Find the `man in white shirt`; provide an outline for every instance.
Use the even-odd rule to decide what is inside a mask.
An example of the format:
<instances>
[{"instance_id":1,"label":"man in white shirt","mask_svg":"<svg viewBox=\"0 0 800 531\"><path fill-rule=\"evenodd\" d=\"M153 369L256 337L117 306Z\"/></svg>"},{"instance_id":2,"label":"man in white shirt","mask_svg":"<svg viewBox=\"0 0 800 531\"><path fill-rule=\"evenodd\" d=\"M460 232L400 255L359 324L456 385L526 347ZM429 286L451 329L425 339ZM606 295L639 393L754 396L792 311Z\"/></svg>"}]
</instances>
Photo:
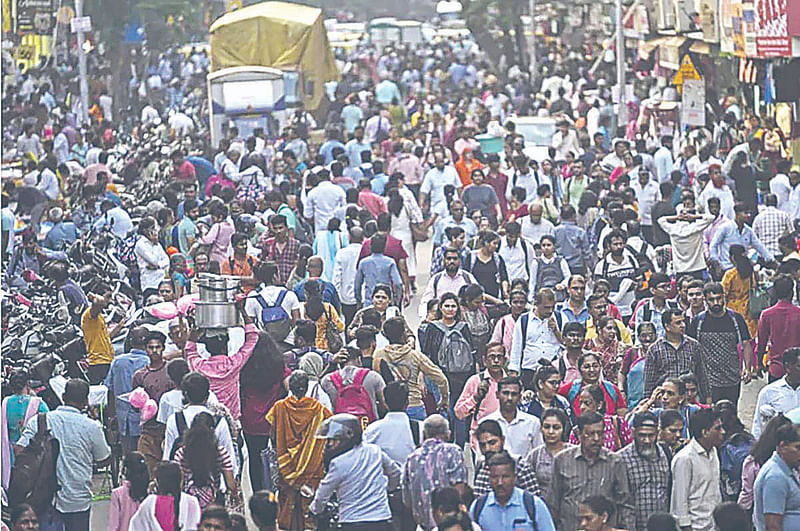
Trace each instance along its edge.
<instances>
[{"instance_id":1,"label":"man in white shirt","mask_svg":"<svg viewBox=\"0 0 800 531\"><path fill-rule=\"evenodd\" d=\"M320 233L327 230L328 222L334 215L337 209L344 206L346 201L346 195L343 189L330 181L328 170L322 169L317 174L319 182L308 194L304 204L305 210L304 212L306 219L313 222L315 229L315 233Z\"/></svg>"},{"instance_id":2,"label":"man in white shirt","mask_svg":"<svg viewBox=\"0 0 800 531\"><path fill-rule=\"evenodd\" d=\"M548 287L536 293L534 297L534 309L522 315L516 322L514 327L510 359L508 369L511 373L520 374L526 389L532 389L533 377L539 359L553 359L559 352L561 348L561 334L554 314L555 302L555 294Z\"/></svg>"},{"instance_id":3,"label":"man in white shirt","mask_svg":"<svg viewBox=\"0 0 800 531\"><path fill-rule=\"evenodd\" d=\"M565 120L562 120L557 123L558 130L553 134L551 146L556 150L555 161L558 162L566 160L567 153L572 153L575 158L583 152L578 141L577 135L574 129L570 129L569 122Z\"/></svg>"},{"instance_id":4,"label":"man in white shirt","mask_svg":"<svg viewBox=\"0 0 800 531\"><path fill-rule=\"evenodd\" d=\"M778 201L777 208L791 214L791 208L789 204L792 188L788 175L791 165L791 161L783 159L777 162L777 173L769 182L770 193L776 195Z\"/></svg>"},{"instance_id":5,"label":"man in white shirt","mask_svg":"<svg viewBox=\"0 0 800 531\"><path fill-rule=\"evenodd\" d=\"M178 412L167 419L166 424L163 454L162 459L166 461L173 459L174 453L178 448L177 441L181 434L178 429L176 417L181 413L186 423L186 428L190 428L197 414L203 412L214 415L212 411L206 406L210 390L208 378L197 372L192 372L183 377L181 387L186 405ZM227 421L223 419L216 424L215 433L218 443L228 452L234 467L234 475L238 474L238 465L229 427Z\"/></svg>"},{"instance_id":6,"label":"man in white shirt","mask_svg":"<svg viewBox=\"0 0 800 531\"><path fill-rule=\"evenodd\" d=\"M423 211L430 210L432 215L446 216L448 213L447 202L444 190L445 186L452 185L460 197L460 192L462 184L457 172L453 166L445 163L444 157L440 152L436 152L434 162L434 167L429 170L425 175L420 190L420 205Z\"/></svg>"},{"instance_id":7,"label":"man in white shirt","mask_svg":"<svg viewBox=\"0 0 800 531\"><path fill-rule=\"evenodd\" d=\"M657 202L661 200L661 195L659 185L650 178L650 171L643 166L638 167L638 178L631 181L631 188L634 192L638 203L642 234L645 240L649 242L653 242L653 222L651 212L653 205Z\"/></svg>"},{"instance_id":8,"label":"man in white shirt","mask_svg":"<svg viewBox=\"0 0 800 531\"><path fill-rule=\"evenodd\" d=\"M129 215L123 208L114 205L113 201L109 199L104 199L100 206L101 215L94 224L94 229L100 229L107 226L111 232L119 238L123 238L127 237L134 227L131 219Z\"/></svg>"},{"instance_id":9,"label":"man in white shirt","mask_svg":"<svg viewBox=\"0 0 800 531\"><path fill-rule=\"evenodd\" d=\"M785 350L782 359L785 373L784 377L772 382L765 386L759 391L752 426L752 433L757 439L761 434L765 424L773 417L779 414L784 414L800 406L800 348L795 347Z\"/></svg>"},{"instance_id":10,"label":"man in white shirt","mask_svg":"<svg viewBox=\"0 0 800 531\"><path fill-rule=\"evenodd\" d=\"M531 450L543 444L540 421L536 416L520 411L518 407L523 389L521 378L512 376L500 380L497 385L497 395L499 403L499 409L483 418L497 421L502 428L505 439L505 448L514 459L519 459L528 455Z\"/></svg>"},{"instance_id":11,"label":"man in white shirt","mask_svg":"<svg viewBox=\"0 0 800 531\"><path fill-rule=\"evenodd\" d=\"M521 228L518 222L513 221L506 224L506 234L504 238L501 238L501 243L498 251L505 263L509 280L524 279L527 283L530 278L531 272L535 258L535 252L532 244L521 236Z\"/></svg>"},{"instance_id":12,"label":"man in white shirt","mask_svg":"<svg viewBox=\"0 0 800 531\"><path fill-rule=\"evenodd\" d=\"M40 172L36 186L51 202L57 199L60 192L59 182L55 172L56 158L52 155L48 155L40 166Z\"/></svg>"},{"instance_id":13,"label":"man in white shirt","mask_svg":"<svg viewBox=\"0 0 800 531\"><path fill-rule=\"evenodd\" d=\"M363 231L361 227L353 226L349 232L349 245L339 250L336 254L332 279L333 284L339 294L346 325L350 324L358 308L355 295L354 287L356 271L363 240Z\"/></svg>"},{"instance_id":14,"label":"man in white shirt","mask_svg":"<svg viewBox=\"0 0 800 531\"><path fill-rule=\"evenodd\" d=\"M535 245L539 244L540 240L543 235L555 236L555 227L552 222L542 217L543 213L543 208L541 204L537 203L532 203L529 208L529 215L521 220L521 236Z\"/></svg>"},{"instance_id":15,"label":"man in white shirt","mask_svg":"<svg viewBox=\"0 0 800 531\"><path fill-rule=\"evenodd\" d=\"M661 145L656 151L653 156L656 170L656 179L659 184L670 179L673 168L673 159L671 150L672 146L672 136L666 135L661 138Z\"/></svg>"},{"instance_id":16,"label":"man in white shirt","mask_svg":"<svg viewBox=\"0 0 800 531\"><path fill-rule=\"evenodd\" d=\"M261 284L258 289L250 292L247 297L244 308L246 314L253 317L257 327L262 330L271 331L274 341L284 341L288 335L288 331L294 328L300 316L301 305L295 293L284 286L277 283L278 275L278 267L274 262L266 261L255 266L253 273L255 277ZM262 302L269 307L276 307L283 293L283 298L280 304L291 323L284 323L286 336L276 337L280 325L271 325L276 327L271 330L265 327L262 317L264 307Z\"/></svg>"},{"instance_id":17,"label":"man in white shirt","mask_svg":"<svg viewBox=\"0 0 800 531\"><path fill-rule=\"evenodd\" d=\"M538 188L540 184L548 184L546 179L541 179L537 171L530 168L530 160L524 155L517 155L513 161L516 169L508 180L506 188L506 198L510 201L512 197L512 190L516 187L520 187L526 189L526 195L524 203L530 203L538 198Z\"/></svg>"},{"instance_id":18,"label":"man in white shirt","mask_svg":"<svg viewBox=\"0 0 800 531\"><path fill-rule=\"evenodd\" d=\"M364 432L363 437L365 442L378 445L389 457L400 465L404 465L408 457L418 445L421 438L421 426L419 422L410 419L406 413L408 402L408 388L405 382L395 381L387 384L384 390L384 397L388 411L384 417L368 425Z\"/></svg>"},{"instance_id":19,"label":"man in white shirt","mask_svg":"<svg viewBox=\"0 0 800 531\"><path fill-rule=\"evenodd\" d=\"M659 218L658 222L661 228L669 235L672 248L674 269L677 275L690 274L701 280L702 274L707 265L704 258L703 247L703 236L706 229L716 218L710 214L703 215L691 214L683 211L680 215Z\"/></svg>"},{"instance_id":20,"label":"man in white shirt","mask_svg":"<svg viewBox=\"0 0 800 531\"><path fill-rule=\"evenodd\" d=\"M722 215L731 220L735 219L734 206L734 198L733 193L730 188L726 183L722 170L721 165L717 163L709 164L709 180L699 197L698 202L705 212L708 212L708 200L713 197L719 198L720 202Z\"/></svg>"}]
</instances>

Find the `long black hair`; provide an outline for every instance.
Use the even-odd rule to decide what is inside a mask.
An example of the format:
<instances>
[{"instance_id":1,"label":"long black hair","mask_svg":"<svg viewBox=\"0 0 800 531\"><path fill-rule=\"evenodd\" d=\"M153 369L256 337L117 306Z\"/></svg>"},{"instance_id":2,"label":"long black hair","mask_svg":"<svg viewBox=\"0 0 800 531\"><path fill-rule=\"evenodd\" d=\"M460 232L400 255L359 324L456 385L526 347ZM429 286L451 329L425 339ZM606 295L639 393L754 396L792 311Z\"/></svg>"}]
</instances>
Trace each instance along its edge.
<instances>
[{"instance_id":1,"label":"long black hair","mask_svg":"<svg viewBox=\"0 0 800 531\"><path fill-rule=\"evenodd\" d=\"M393 216L398 217L400 214L404 206L404 201L398 189L395 188L391 190L388 196L389 198L387 205L388 210Z\"/></svg>"},{"instance_id":2,"label":"long black hair","mask_svg":"<svg viewBox=\"0 0 800 531\"><path fill-rule=\"evenodd\" d=\"M753 266L749 259L745 253L745 249L742 245L736 244L731 245L729 250L730 258L734 265L739 275L743 279L750 279L754 271Z\"/></svg>"},{"instance_id":3,"label":"long black hair","mask_svg":"<svg viewBox=\"0 0 800 531\"><path fill-rule=\"evenodd\" d=\"M180 500L182 488L182 474L180 466L175 461L164 461L159 466L156 473L157 487L157 494L172 496L173 500L174 514L174 531L180 530Z\"/></svg>"},{"instance_id":4,"label":"long black hair","mask_svg":"<svg viewBox=\"0 0 800 531\"><path fill-rule=\"evenodd\" d=\"M192 481L198 486L214 486L219 479L218 458L218 442L214 431L215 423L214 417L210 413L202 412L195 416L191 426L186 432L184 437L183 458L184 463L192 471Z\"/></svg>"},{"instance_id":5,"label":"long black hair","mask_svg":"<svg viewBox=\"0 0 800 531\"><path fill-rule=\"evenodd\" d=\"M127 454L123 463L124 476L129 483L129 495L136 501L141 502L147 496L150 479L148 469L143 455L136 450Z\"/></svg>"},{"instance_id":6,"label":"long black hair","mask_svg":"<svg viewBox=\"0 0 800 531\"><path fill-rule=\"evenodd\" d=\"M777 446L777 431L782 426L792 422L782 414L778 414L769 421L764 428L760 436L755 442L749 453L759 466L763 466L766 461L772 456Z\"/></svg>"},{"instance_id":7,"label":"long black hair","mask_svg":"<svg viewBox=\"0 0 800 531\"><path fill-rule=\"evenodd\" d=\"M309 319L316 322L325 312L322 295L322 284L317 280L308 280L304 285L304 292L306 300L306 314Z\"/></svg>"},{"instance_id":8,"label":"long black hair","mask_svg":"<svg viewBox=\"0 0 800 531\"><path fill-rule=\"evenodd\" d=\"M263 331L259 331L258 340L251 356L244 366L240 374L240 382L242 389L255 389L261 391L267 391L271 389L282 380L285 369L285 358L275 342L269 334Z\"/></svg>"}]
</instances>

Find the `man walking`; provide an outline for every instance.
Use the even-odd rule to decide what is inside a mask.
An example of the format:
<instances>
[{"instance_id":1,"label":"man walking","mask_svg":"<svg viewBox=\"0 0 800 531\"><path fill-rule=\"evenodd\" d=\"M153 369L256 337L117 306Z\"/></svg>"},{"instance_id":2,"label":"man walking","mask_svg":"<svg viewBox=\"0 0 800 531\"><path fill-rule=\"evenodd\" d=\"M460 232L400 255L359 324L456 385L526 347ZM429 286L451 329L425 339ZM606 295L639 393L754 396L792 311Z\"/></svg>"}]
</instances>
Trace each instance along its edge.
<instances>
[{"instance_id":1,"label":"man walking","mask_svg":"<svg viewBox=\"0 0 800 531\"><path fill-rule=\"evenodd\" d=\"M92 500L91 484L93 471L93 466L103 467L112 454L106 442L101 424L82 413L88 406L89 384L79 379L70 379L66 385L62 399L64 404L44 416L47 426L54 438L58 440L60 448L56 464L56 477L59 487L55 495L55 520L61 522L65 531L87 531L90 527L90 512ZM38 415L31 418L16 445L22 447L27 447L38 431Z\"/></svg>"},{"instance_id":2,"label":"man walking","mask_svg":"<svg viewBox=\"0 0 800 531\"><path fill-rule=\"evenodd\" d=\"M486 416L486 420L494 420L502 427L505 440L505 448L513 458L518 460L527 455L533 449L543 444L540 420L535 416L522 411L518 409L523 389L521 380L517 377L511 376L503 379L497 383L497 395L500 408Z\"/></svg>"},{"instance_id":3,"label":"man walking","mask_svg":"<svg viewBox=\"0 0 800 531\"><path fill-rule=\"evenodd\" d=\"M694 339L684 334L686 327L684 315L681 310L670 308L665 311L662 318L665 334L649 347L644 369L645 377L645 388L643 396L648 397L652 395L654 389L667 378L676 378L687 372L691 372L697 377L699 385L698 394L700 400L710 402L711 397L709 388L705 362L703 358L700 344Z\"/></svg>"},{"instance_id":4,"label":"man walking","mask_svg":"<svg viewBox=\"0 0 800 531\"><path fill-rule=\"evenodd\" d=\"M654 413L646 412L635 415L633 421L633 432L634 442L620 451L619 455L625 465L628 479L635 506L635 524L633 528L637 531L646 531L648 519L652 513L669 512L669 501L671 476L669 456L661 445L657 444L658 430L658 418Z\"/></svg>"},{"instance_id":5,"label":"man walking","mask_svg":"<svg viewBox=\"0 0 800 531\"><path fill-rule=\"evenodd\" d=\"M711 409L701 409L692 416L690 424L691 441L675 455L671 464L673 477L670 511L675 517L682 530L689 529L693 531L710 531L714 529L712 513L715 507L722 502L720 483L720 463L717 451L722 445L725 439L725 431L718 413Z\"/></svg>"},{"instance_id":6,"label":"man walking","mask_svg":"<svg viewBox=\"0 0 800 531\"><path fill-rule=\"evenodd\" d=\"M402 305L403 286L399 271L394 260L383 254L386 246L386 238L384 234L376 233L371 240L371 256L364 259L358 264L355 276L355 284L354 295L357 307L361 307L362 301L371 301L373 292L376 286L380 284L388 285L391 290L394 305Z\"/></svg>"},{"instance_id":7,"label":"man walking","mask_svg":"<svg viewBox=\"0 0 800 531\"><path fill-rule=\"evenodd\" d=\"M561 345L561 335L554 312L555 304L555 295L551 289L543 288L536 293L534 300L534 310L523 314L515 323L514 328L510 360L508 370L521 376L525 389L532 389L534 371L538 364L539 359L553 359L559 352Z\"/></svg>"},{"instance_id":8,"label":"man walking","mask_svg":"<svg viewBox=\"0 0 800 531\"><path fill-rule=\"evenodd\" d=\"M789 275L781 274L773 279L774 293L778 300L775 305L763 311L759 319L757 340L757 360L762 360L765 353L769 352L769 359L767 368L769 382L773 382L782 377L785 373L782 363L783 354L788 348L800 345L800 309L792 303L794 292L794 281Z\"/></svg>"},{"instance_id":9,"label":"man walking","mask_svg":"<svg viewBox=\"0 0 800 531\"><path fill-rule=\"evenodd\" d=\"M555 456L551 488L547 501L559 530L575 531L579 528L578 505L588 497L594 495L602 495L615 501L617 508L615 521L609 522L610 526L627 530L633 522L631 493L624 463L620 456L610 452L603 447L604 421L600 413L588 412L578 416L577 422L580 445L563 450Z\"/></svg>"}]
</instances>

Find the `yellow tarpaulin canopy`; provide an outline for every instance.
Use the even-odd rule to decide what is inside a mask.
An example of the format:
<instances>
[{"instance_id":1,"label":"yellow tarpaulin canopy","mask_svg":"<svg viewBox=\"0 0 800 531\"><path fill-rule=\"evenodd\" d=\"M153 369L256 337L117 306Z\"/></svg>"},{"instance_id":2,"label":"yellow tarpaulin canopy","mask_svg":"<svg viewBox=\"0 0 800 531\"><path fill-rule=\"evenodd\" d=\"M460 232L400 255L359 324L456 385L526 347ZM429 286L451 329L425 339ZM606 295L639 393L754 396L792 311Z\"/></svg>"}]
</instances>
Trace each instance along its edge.
<instances>
[{"instance_id":1,"label":"yellow tarpaulin canopy","mask_svg":"<svg viewBox=\"0 0 800 531\"><path fill-rule=\"evenodd\" d=\"M320 9L286 2L272 1L256 4L225 14L210 26L211 58L211 71L237 66L264 66L287 70L299 70L302 74L303 87L313 82L313 94L304 94L304 103L308 109L313 110L317 108L324 93L324 82L339 80L339 73L329 44Z\"/></svg>"}]
</instances>

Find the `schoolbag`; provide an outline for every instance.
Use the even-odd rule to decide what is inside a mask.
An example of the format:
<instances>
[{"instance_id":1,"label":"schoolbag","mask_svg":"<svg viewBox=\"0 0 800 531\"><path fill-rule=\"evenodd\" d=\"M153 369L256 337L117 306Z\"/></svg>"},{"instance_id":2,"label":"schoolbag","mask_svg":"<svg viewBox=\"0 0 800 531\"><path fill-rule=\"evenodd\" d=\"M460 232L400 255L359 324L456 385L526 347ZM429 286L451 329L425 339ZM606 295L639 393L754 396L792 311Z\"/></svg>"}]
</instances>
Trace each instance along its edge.
<instances>
[{"instance_id":1,"label":"schoolbag","mask_svg":"<svg viewBox=\"0 0 800 531\"><path fill-rule=\"evenodd\" d=\"M269 305L262 295L258 294L253 298L262 306L261 319L264 330L270 334L275 341L284 341L290 332L292 327L292 322L289 315L282 306L284 299L289 290L281 289L274 305Z\"/></svg>"},{"instance_id":2,"label":"schoolbag","mask_svg":"<svg viewBox=\"0 0 800 531\"><path fill-rule=\"evenodd\" d=\"M21 503L26 503L32 506L37 512L46 509L52 505L53 498L59 487L56 475L56 464L60 450L60 443L52 434L47 425L47 415L40 412L37 416L37 432L29 442L28 446L15 454L15 462L11 473L9 487L7 492L9 504L12 507Z\"/></svg>"},{"instance_id":3,"label":"schoolbag","mask_svg":"<svg viewBox=\"0 0 800 531\"><path fill-rule=\"evenodd\" d=\"M334 413L348 413L354 415L362 420L362 425L366 417L366 425L376 419L374 409L371 398L365 388L363 383L366 377L369 373L369 369L364 368L360 368L356 370L352 383L345 385L340 371L336 371L331 374L331 381L337 392L337 396L335 409Z\"/></svg>"},{"instance_id":4,"label":"schoolbag","mask_svg":"<svg viewBox=\"0 0 800 531\"><path fill-rule=\"evenodd\" d=\"M530 520L531 520L534 531L538 529L536 521L536 513L535 498L533 494L527 491L523 491L523 504ZM472 516L473 521L479 524L479 518L488 500L488 493L477 498Z\"/></svg>"},{"instance_id":5,"label":"schoolbag","mask_svg":"<svg viewBox=\"0 0 800 531\"><path fill-rule=\"evenodd\" d=\"M749 434L743 432L732 435L723 445L720 454L720 473L724 500L729 501L733 501L737 500L742 487L742 468L745 459L750 452L756 440Z\"/></svg>"},{"instance_id":6,"label":"schoolbag","mask_svg":"<svg viewBox=\"0 0 800 531\"><path fill-rule=\"evenodd\" d=\"M450 329L437 323L432 324L444 333L437 355L438 366L445 372L450 373L470 373L474 372L474 362L473 349L464 336L463 331L466 326L465 322L460 322Z\"/></svg>"},{"instance_id":7,"label":"schoolbag","mask_svg":"<svg viewBox=\"0 0 800 531\"><path fill-rule=\"evenodd\" d=\"M650 303L646 302L644 305L642 316L642 322L652 322L652 318L653 312ZM679 307L677 303L673 301L667 300L665 309L678 309Z\"/></svg>"},{"instance_id":8,"label":"schoolbag","mask_svg":"<svg viewBox=\"0 0 800 531\"><path fill-rule=\"evenodd\" d=\"M183 446L183 435L189 428L183 411L179 411L174 413L178 435L174 442L170 451L170 460L174 460L177 450ZM224 417L220 415L214 415L215 421L215 427L219 425L220 422ZM232 460L235 456L231 456Z\"/></svg>"},{"instance_id":9,"label":"schoolbag","mask_svg":"<svg viewBox=\"0 0 800 531\"><path fill-rule=\"evenodd\" d=\"M646 241L642 241L642 246L638 251L629 244L626 243L625 248L627 250L632 254L640 266L637 271L637 275L641 274L645 271L655 271L655 269L652 262L645 252L647 252L648 244Z\"/></svg>"}]
</instances>

